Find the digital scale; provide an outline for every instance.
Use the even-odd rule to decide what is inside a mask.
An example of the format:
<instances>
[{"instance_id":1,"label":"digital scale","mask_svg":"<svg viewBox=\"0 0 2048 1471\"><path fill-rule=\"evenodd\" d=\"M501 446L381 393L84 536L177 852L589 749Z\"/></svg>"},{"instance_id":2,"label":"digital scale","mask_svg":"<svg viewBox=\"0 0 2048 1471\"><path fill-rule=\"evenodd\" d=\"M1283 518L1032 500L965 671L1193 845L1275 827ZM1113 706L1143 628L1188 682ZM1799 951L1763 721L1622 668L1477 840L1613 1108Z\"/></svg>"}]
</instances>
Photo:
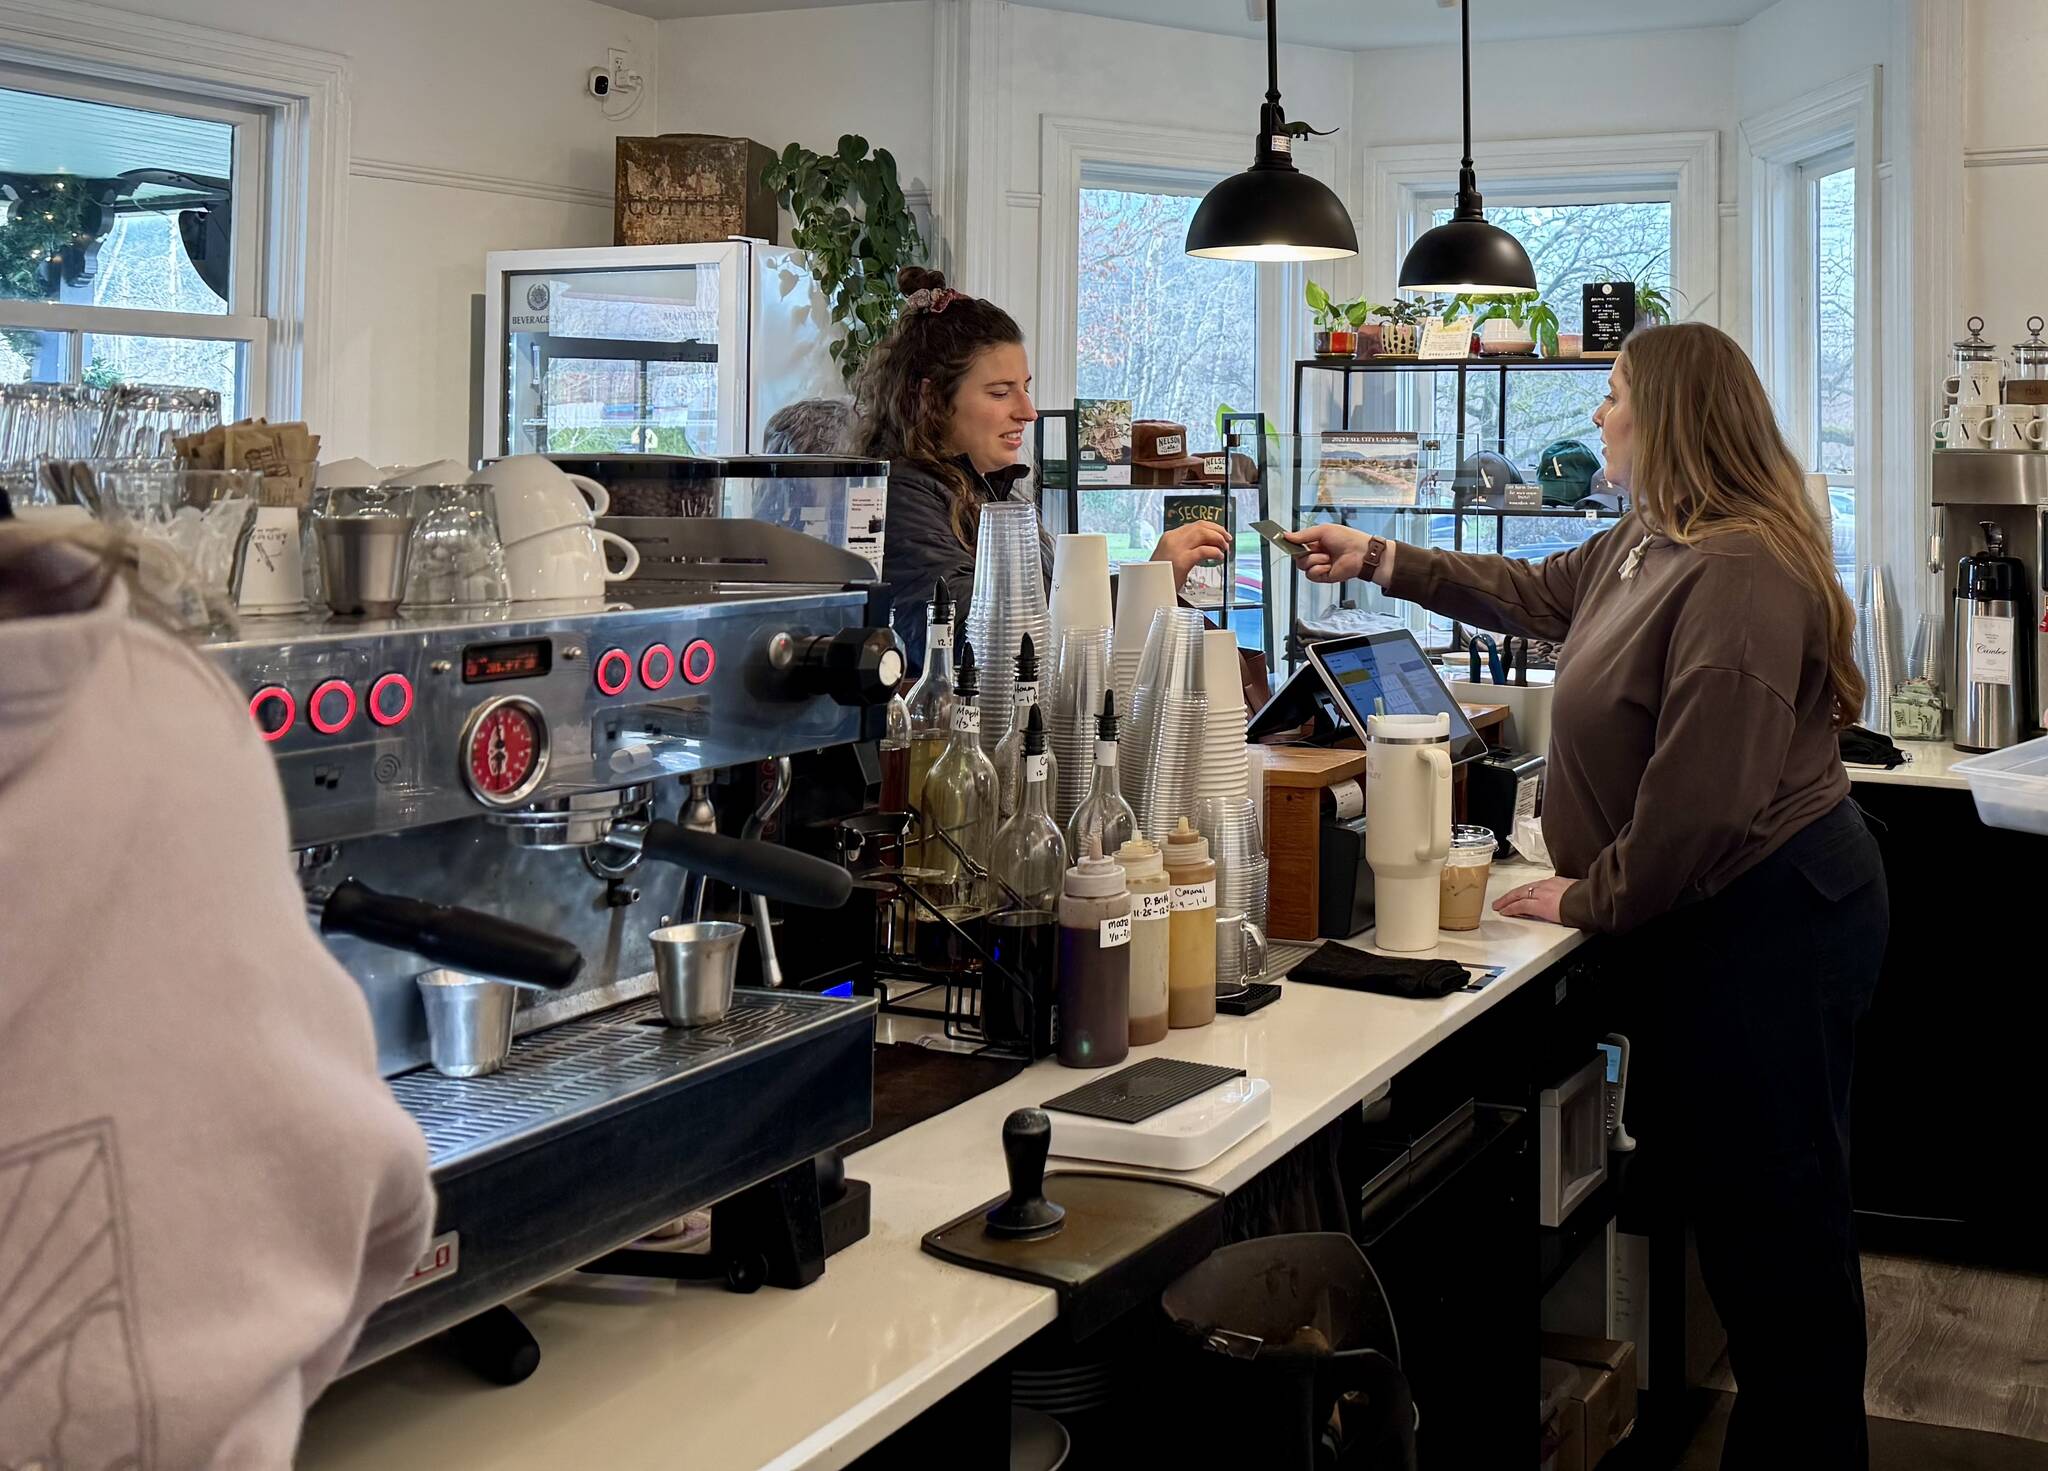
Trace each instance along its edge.
<instances>
[{"instance_id":1,"label":"digital scale","mask_svg":"<svg viewBox=\"0 0 2048 1471\"><path fill-rule=\"evenodd\" d=\"M1043 1104L1051 1124L1050 1153L1063 1157L1171 1171L1190 1171L1207 1165L1270 1120L1273 1094L1269 1080L1245 1076L1241 1070L1155 1058L1119 1071Z\"/></svg>"}]
</instances>

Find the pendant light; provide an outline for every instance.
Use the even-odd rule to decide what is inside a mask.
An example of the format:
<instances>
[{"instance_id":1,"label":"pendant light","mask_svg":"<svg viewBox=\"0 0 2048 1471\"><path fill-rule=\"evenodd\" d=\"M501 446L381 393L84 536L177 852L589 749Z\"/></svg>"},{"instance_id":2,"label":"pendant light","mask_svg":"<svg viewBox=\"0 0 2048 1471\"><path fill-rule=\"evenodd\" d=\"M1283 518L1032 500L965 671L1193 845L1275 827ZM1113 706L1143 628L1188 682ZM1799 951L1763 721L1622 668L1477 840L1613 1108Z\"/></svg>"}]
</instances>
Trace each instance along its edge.
<instances>
[{"instance_id":1,"label":"pendant light","mask_svg":"<svg viewBox=\"0 0 2048 1471\"><path fill-rule=\"evenodd\" d=\"M1460 5L1462 29L1464 146L1456 206L1451 221L1428 230L1413 243L1401 266L1398 289L1441 295L1515 296L1537 291L1534 269L1523 246L1511 234L1486 222L1472 159L1469 0Z\"/></svg>"},{"instance_id":2,"label":"pendant light","mask_svg":"<svg viewBox=\"0 0 2048 1471\"><path fill-rule=\"evenodd\" d=\"M1254 162L1249 169L1221 181L1205 195L1190 225L1184 246L1188 255L1205 258L1265 262L1329 260L1358 254L1355 229L1340 199L1326 184L1298 170L1291 157L1292 139L1286 132L1277 76L1277 0L1266 0L1269 84L1261 115Z\"/></svg>"}]
</instances>

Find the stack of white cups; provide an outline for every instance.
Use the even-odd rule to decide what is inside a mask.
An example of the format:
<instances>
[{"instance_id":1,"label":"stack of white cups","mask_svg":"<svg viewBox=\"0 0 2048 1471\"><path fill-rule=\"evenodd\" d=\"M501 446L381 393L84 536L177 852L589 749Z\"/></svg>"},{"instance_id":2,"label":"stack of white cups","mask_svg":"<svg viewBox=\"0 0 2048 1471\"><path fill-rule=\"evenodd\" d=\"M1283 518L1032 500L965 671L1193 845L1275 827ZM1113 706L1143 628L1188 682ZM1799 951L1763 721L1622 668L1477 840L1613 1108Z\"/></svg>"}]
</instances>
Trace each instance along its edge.
<instances>
[{"instance_id":1,"label":"stack of white cups","mask_svg":"<svg viewBox=\"0 0 2048 1471\"><path fill-rule=\"evenodd\" d=\"M1065 630L1077 628L1110 628L1113 623L1106 535L1090 533L1062 534L1056 538L1049 607L1051 629L1050 647L1059 648Z\"/></svg>"},{"instance_id":2,"label":"stack of white cups","mask_svg":"<svg viewBox=\"0 0 2048 1471\"><path fill-rule=\"evenodd\" d=\"M1264 852L1257 804L1252 797L1246 738L1248 713L1242 696L1238 644L1229 630L1206 630L1203 637L1204 672L1208 696L1208 710L1197 783L1196 823L1209 840L1211 855L1217 865L1217 974L1219 991L1233 990L1244 980L1245 950L1241 931L1246 923L1264 932L1270 867Z\"/></svg>"},{"instance_id":3,"label":"stack of white cups","mask_svg":"<svg viewBox=\"0 0 2048 1471\"><path fill-rule=\"evenodd\" d=\"M1250 791L1246 746L1248 713L1243 699L1238 647L1234 634L1228 630L1207 629L1203 635L1203 653L1207 698L1207 713L1195 791L1198 800L1217 797L1244 798Z\"/></svg>"},{"instance_id":4,"label":"stack of white cups","mask_svg":"<svg viewBox=\"0 0 2048 1471\"><path fill-rule=\"evenodd\" d=\"M603 486L586 476L566 474L544 455L520 455L496 460L468 477L470 483L490 486L493 492L499 533L503 546L511 600L602 599L607 583L631 578L640 566L640 551L622 535L593 526L594 518L609 511L609 497ZM623 561L616 571L608 564L607 549L616 550ZM413 484L421 473L439 473L439 466L413 473Z\"/></svg>"},{"instance_id":5,"label":"stack of white cups","mask_svg":"<svg viewBox=\"0 0 2048 1471\"><path fill-rule=\"evenodd\" d=\"M1172 563L1161 561L1126 563L1117 572L1112 672L1119 716L1129 716L1131 709L1131 696L1154 614L1160 609L1175 606L1175 588Z\"/></svg>"}]
</instances>

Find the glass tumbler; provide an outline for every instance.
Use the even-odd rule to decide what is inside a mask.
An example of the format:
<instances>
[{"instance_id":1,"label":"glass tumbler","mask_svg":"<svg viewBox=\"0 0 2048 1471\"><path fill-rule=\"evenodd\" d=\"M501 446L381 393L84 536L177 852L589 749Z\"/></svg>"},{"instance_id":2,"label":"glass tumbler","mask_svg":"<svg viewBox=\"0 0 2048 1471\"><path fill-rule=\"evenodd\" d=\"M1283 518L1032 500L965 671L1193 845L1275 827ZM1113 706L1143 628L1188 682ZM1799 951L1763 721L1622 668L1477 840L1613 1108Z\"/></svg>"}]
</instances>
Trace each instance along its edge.
<instances>
[{"instance_id":1,"label":"glass tumbler","mask_svg":"<svg viewBox=\"0 0 2048 1471\"><path fill-rule=\"evenodd\" d=\"M488 607L508 601L509 587L494 495L488 484L462 483L411 487L415 521L411 541L404 606L408 609Z\"/></svg>"}]
</instances>

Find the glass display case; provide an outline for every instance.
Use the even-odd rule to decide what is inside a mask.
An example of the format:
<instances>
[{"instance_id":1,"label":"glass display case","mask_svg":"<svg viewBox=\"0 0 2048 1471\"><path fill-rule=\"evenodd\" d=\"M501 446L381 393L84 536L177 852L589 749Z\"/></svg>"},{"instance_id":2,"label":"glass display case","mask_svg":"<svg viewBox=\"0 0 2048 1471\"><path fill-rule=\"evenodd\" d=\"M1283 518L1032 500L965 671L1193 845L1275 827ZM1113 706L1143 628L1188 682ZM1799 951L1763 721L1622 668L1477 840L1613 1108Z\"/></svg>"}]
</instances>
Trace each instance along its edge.
<instances>
[{"instance_id":1,"label":"glass display case","mask_svg":"<svg viewBox=\"0 0 2048 1471\"><path fill-rule=\"evenodd\" d=\"M486 456L518 453L704 455L748 453L757 447L761 426L777 408L807 397L843 398L845 389L828 349L837 332L804 253L737 239L715 244L494 252L487 259L482 441Z\"/></svg>"}]
</instances>

